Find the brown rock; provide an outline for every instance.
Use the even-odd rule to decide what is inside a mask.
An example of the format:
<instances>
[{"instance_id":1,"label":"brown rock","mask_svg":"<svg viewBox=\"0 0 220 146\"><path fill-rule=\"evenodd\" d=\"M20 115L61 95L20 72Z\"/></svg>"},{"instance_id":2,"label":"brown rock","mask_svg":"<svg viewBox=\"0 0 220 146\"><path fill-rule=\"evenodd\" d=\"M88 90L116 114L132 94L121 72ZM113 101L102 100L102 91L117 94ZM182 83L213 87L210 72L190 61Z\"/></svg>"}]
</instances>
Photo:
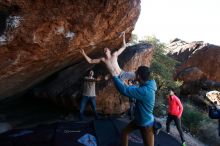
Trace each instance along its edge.
<instances>
[{"instance_id":1,"label":"brown rock","mask_svg":"<svg viewBox=\"0 0 220 146\"><path fill-rule=\"evenodd\" d=\"M206 92L206 97L213 103L215 103L215 101L217 105L220 105L220 92L218 91L213 90L215 91L211 91L207 93Z\"/></svg>"},{"instance_id":2,"label":"brown rock","mask_svg":"<svg viewBox=\"0 0 220 146\"><path fill-rule=\"evenodd\" d=\"M177 38L173 40L172 40L168 46L168 51L169 49L168 55L180 62L183 63L189 59L187 58L191 58L190 57L196 50L198 48L201 46L203 46L203 43L198 41L197 43L197 41L189 43L186 42Z\"/></svg>"},{"instance_id":3,"label":"brown rock","mask_svg":"<svg viewBox=\"0 0 220 146\"><path fill-rule=\"evenodd\" d=\"M182 62L181 66L177 68L176 78L178 79L180 78L184 80L189 81L191 77L191 81L196 80L203 78L205 78L209 80L212 80L216 82L220 82L220 73L219 75L220 69L220 47L218 46L202 43L204 42L199 42L185 43L187 42L182 43L181 41L174 41L169 45L171 50L168 54L173 57ZM187 70L187 77L182 78L181 74L185 74L181 72L186 72L186 68L190 70Z\"/></svg>"},{"instance_id":4,"label":"brown rock","mask_svg":"<svg viewBox=\"0 0 220 146\"><path fill-rule=\"evenodd\" d=\"M187 68L183 70L180 72L179 73L177 76L177 79L180 80L185 81L183 82L188 82L193 81L200 80L204 78L205 78L205 74L197 67L189 67L191 68Z\"/></svg>"},{"instance_id":5,"label":"brown rock","mask_svg":"<svg viewBox=\"0 0 220 146\"><path fill-rule=\"evenodd\" d=\"M118 38L120 33L130 27L131 27L130 31L125 35L129 38L132 30L138 18L140 11L140 0L113 0L115 1L99 0L88 1L86 0L77 0L73 1L63 0L59 1L53 0L27 0L1 0L0 5L0 16L7 17L0 22L0 99L2 99L20 93L45 79L52 74L70 65L79 63L83 57L74 51L83 47L89 55L96 54L105 46L112 48L117 48L121 46L122 40Z\"/></svg>"}]
</instances>

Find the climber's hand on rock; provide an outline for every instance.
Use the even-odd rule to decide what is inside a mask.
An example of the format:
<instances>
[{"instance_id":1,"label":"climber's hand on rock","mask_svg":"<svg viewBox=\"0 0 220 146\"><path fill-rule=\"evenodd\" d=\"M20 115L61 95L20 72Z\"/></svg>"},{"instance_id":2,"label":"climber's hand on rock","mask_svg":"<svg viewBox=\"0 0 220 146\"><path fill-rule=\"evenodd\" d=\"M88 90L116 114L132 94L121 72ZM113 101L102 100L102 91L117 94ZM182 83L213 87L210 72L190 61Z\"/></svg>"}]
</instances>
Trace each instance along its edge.
<instances>
[{"instance_id":1,"label":"climber's hand on rock","mask_svg":"<svg viewBox=\"0 0 220 146\"><path fill-rule=\"evenodd\" d=\"M84 49L80 49L75 51L78 52L82 54L86 53L85 52Z\"/></svg>"}]
</instances>

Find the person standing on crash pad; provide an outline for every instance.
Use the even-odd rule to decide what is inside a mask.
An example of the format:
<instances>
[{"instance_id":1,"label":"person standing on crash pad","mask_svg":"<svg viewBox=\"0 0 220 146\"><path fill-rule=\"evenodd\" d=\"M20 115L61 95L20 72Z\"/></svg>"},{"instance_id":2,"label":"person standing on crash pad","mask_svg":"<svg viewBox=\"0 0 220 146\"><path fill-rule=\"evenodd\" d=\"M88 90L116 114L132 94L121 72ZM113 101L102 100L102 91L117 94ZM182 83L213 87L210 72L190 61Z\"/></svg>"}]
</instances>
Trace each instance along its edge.
<instances>
[{"instance_id":1,"label":"person standing on crash pad","mask_svg":"<svg viewBox=\"0 0 220 146\"><path fill-rule=\"evenodd\" d=\"M149 80L150 72L149 68L145 66L139 66L135 73L136 79L139 83L139 86L130 86L126 85L117 73L113 74L112 73L114 83L118 91L123 95L129 98L130 99L136 99L136 105L134 115L134 120L133 120L123 129L122 134L122 146L128 146L128 134L135 130L140 130L143 140L145 146L154 146L154 133L153 128L154 120L153 111L155 100L155 93L157 89L156 83L155 80Z\"/></svg>"},{"instance_id":2,"label":"person standing on crash pad","mask_svg":"<svg viewBox=\"0 0 220 146\"><path fill-rule=\"evenodd\" d=\"M173 89L170 89L168 99L168 105L169 103L168 110L168 115L166 125L166 130L169 135L170 131L170 125L173 120L174 120L175 124L180 135L182 141L182 145L185 146L186 146L186 145L183 132L181 125L181 118L183 110L183 108L182 104L180 100L175 94Z\"/></svg>"},{"instance_id":3,"label":"person standing on crash pad","mask_svg":"<svg viewBox=\"0 0 220 146\"><path fill-rule=\"evenodd\" d=\"M88 75L84 77L83 92L83 97L81 101L80 108L80 119L81 121L84 120L84 116L83 113L87 103L90 102L92 109L95 115L96 120L98 117L98 115L96 111L96 92L95 90L96 82L100 80L101 79L97 79L92 76L94 76L94 72L95 71L91 70L86 74Z\"/></svg>"}]
</instances>

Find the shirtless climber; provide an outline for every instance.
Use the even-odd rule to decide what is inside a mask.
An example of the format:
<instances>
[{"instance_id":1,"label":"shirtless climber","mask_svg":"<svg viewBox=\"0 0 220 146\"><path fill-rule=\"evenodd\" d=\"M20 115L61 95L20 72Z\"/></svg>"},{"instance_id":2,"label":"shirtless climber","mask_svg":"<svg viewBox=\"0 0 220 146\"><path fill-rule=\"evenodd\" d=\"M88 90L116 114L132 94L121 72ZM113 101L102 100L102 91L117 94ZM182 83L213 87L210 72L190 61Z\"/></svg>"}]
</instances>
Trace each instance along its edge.
<instances>
[{"instance_id":1,"label":"shirtless climber","mask_svg":"<svg viewBox=\"0 0 220 146\"><path fill-rule=\"evenodd\" d=\"M88 63L93 64L98 64L102 62L104 63L109 71L112 75L119 75L119 77L123 80L134 79L135 77L135 73L131 72L126 72L122 70L119 66L118 61L118 57L126 48L125 36L125 32L122 32L123 40L123 44L121 48L116 51L112 53L111 52L109 48L105 47L104 50L104 57L103 57L96 59L92 59L89 57L87 55L83 49L82 48L79 52L84 56Z\"/></svg>"}]
</instances>

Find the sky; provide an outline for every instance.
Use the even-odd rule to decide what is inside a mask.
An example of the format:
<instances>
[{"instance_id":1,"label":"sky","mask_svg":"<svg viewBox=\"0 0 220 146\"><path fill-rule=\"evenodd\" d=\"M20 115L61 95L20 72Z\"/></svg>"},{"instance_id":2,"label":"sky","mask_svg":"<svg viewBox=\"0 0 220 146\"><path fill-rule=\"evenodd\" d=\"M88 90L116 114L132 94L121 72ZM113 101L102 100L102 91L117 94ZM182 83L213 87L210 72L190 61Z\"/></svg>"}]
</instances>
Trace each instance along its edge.
<instances>
[{"instance_id":1,"label":"sky","mask_svg":"<svg viewBox=\"0 0 220 146\"><path fill-rule=\"evenodd\" d=\"M135 27L133 33L138 35L139 38L142 38L144 36L150 36L154 35L162 42L167 43L171 40L175 38L179 38L185 41L191 42L192 41L202 41L216 45L220 45L220 0L141 0L141 13Z\"/></svg>"}]
</instances>

